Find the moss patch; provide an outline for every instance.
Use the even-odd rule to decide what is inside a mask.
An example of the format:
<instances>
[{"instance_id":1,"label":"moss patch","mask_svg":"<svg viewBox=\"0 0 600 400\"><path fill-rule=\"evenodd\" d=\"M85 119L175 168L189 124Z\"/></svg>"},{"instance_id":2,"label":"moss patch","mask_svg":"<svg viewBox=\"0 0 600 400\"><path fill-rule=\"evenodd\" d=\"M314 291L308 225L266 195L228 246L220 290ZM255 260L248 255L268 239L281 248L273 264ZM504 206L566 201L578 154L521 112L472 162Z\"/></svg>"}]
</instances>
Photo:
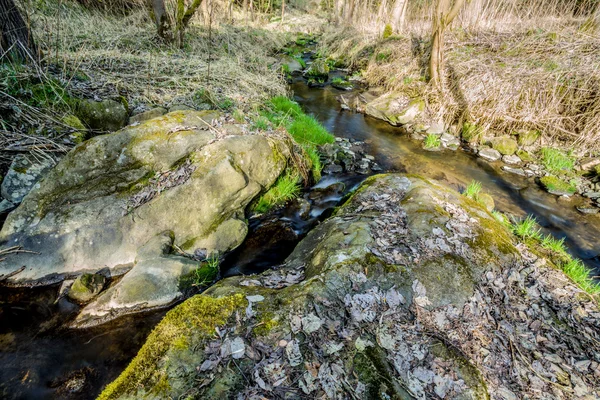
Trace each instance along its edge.
<instances>
[{"instance_id":1,"label":"moss patch","mask_svg":"<svg viewBox=\"0 0 600 400\"><path fill-rule=\"evenodd\" d=\"M547 191L552 194L559 195L565 195L569 196L574 194L576 191L576 187L571 183L566 182L559 178L551 175L540 178L540 182Z\"/></svg>"},{"instance_id":2,"label":"moss patch","mask_svg":"<svg viewBox=\"0 0 600 400\"><path fill-rule=\"evenodd\" d=\"M133 394L139 389L154 389L159 383L163 390L168 390L168 382L164 382L164 374L158 364L175 342L180 347L189 346L188 337L197 336L199 340L209 338L214 332L215 327L225 324L236 309L246 304L243 296L239 294L216 299L207 296L199 295L191 298L168 313L150 335L145 344L123 373L104 390L99 397L99 400L115 399L125 394Z\"/></svg>"}]
</instances>

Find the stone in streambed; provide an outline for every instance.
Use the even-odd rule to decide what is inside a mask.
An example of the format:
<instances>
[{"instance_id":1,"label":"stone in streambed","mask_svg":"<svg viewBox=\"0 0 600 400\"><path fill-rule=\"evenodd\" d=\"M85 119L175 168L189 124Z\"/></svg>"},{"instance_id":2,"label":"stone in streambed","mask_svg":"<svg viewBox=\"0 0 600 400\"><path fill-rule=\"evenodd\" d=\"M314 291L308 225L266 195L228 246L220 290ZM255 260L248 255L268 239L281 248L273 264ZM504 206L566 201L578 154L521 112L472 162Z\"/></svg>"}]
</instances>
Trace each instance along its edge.
<instances>
[{"instance_id":1,"label":"stone in streambed","mask_svg":"<svg viewBox=\"0 0 600 400\"><path fill-rule=\"evenodd\" d=\"M378 119L386 121L392 125L397 126L414 123L417 119L425 111L425 101L419 98L411 98L402 93L391 92L385 94L366 104L365 109L365 114Z\"/></svg>"},{"instance_id":2,"label":"stone in streambed","mask_svg":"<svg viewBox=\"0 0 600 400\"><path fill-rule=\"evenodd\" d=\"M520 164L522 161L518 156L513 154L514 155L506 155L502 157L502 161L506 163L506 164L513 165Z\"/></svg>"},{"instance_id":3,"label":"stone in streambed","mask_svg":"<svg viewBox=\"0 0 600 400\"><path fill-rule=\"evenodd\" d=\"M500 152L494 149L490 148L484 148L480 150L478 154L479 156L487 161L491 161L491 162L499 160L502 156Z\"/></svg>"},{"instance_id":4,"label":"stone in streambed","mask_svg":"<svg viewBox=\"0 0 600 400\"><path fill-rule=\"evenodd\" d=\"M85 273L78 277L73 283L67 292L67 296L71 299L81 303L86 303L99 294L103 289L107 279L102 275Z\"/></svg>"}]
</instances>

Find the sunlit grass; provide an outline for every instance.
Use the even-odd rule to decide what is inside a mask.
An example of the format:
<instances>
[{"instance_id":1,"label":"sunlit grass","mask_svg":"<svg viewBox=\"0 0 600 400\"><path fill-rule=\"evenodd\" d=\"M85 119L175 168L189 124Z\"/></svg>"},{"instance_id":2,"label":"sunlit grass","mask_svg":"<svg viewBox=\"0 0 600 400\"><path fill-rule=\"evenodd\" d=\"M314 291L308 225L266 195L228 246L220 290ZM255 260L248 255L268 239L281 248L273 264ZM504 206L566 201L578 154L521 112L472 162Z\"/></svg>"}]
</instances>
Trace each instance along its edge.
<instances>
[{"instance_id":1,"label":"sunlit grass","mask_svg":"<svg viewBox=\"0 0 600 400\"><path fill-rule=\"evenodd\" d=\"M541 243L542 247L560 255L566 256L568 255L566 247L564 243L564 238L558 239L554 238L552 235L548 234L548 235L542 238Z\"/></svg>"},{"instance_id":2,"label":"sunlit grass","mask_svg":"<svg viewBox=\"0 0 600 400\"><path fill-rule=\"evenodd\" d=\"M299 183L300 179L297 174L291 173L287 173L279 177L275 184L265 193L261 196L253 208L256 213L263 213L267 212L276 206L284 204L288 201L294 199L300 193L301 187Z\"/></svg>"},{"instance_id":3,"label":"sunlit grass","mask_svg":"<svg viewBox=\"0 0 600 400\"><path fill-rule=\"evenodd\" d=\"M586 267L581 260L571 258L568 262L562 265L562 269L565 274L577 284L580 288L588 293L593 295L600 294L600 285L594 281L591 274L591 270Z\"/></svg>"},{"instance_id":4,"label":"sunlit grass","mask_svg":"<svg viewBox=\"0 0 600 400\"><path fill-rule=\"evenodd\" d=\"M575 160L572 156L565 153L557 149L546 147L541 149L542 162L546 168L550 171L556 172L563 171L569 171L573 170L575 164Z\"/></svg>"},{"instance_id":5,"label":"sunlit grass","mask_svg":"<svg viewBox=\"0 0 600 400\"><path fill-rule=\"evenodd\" d=\"M441 140L439 136L434 134L428 134L425 139L424 144L425 149L435 148L439 147L441 144Z\"/></svg>"},{"instance_id":6,"label":"sunlit grass","mask_svg":"<svg viewBox=\"0 0 600 400\"><path fill-rule=\"evenodd\" d=\"M512 230L514 234L523 239L534 239L541 240L541 231L537 224L536 219L532 216L527 216L526 218L520 221L516 222L512 225Z\"/></svg>"},{"instance_id":7,"label":"sunlit grass","mask_svg":"<svg viewBox=\"0 0 600 400\"><path fill-rule=\"evenodd\" d=\"M481 183L477 181L473 180L468 185L463 193L465 196L474 200L477 200L477 197L481 191L482 187Z\"/></svg>"}]
</instances>

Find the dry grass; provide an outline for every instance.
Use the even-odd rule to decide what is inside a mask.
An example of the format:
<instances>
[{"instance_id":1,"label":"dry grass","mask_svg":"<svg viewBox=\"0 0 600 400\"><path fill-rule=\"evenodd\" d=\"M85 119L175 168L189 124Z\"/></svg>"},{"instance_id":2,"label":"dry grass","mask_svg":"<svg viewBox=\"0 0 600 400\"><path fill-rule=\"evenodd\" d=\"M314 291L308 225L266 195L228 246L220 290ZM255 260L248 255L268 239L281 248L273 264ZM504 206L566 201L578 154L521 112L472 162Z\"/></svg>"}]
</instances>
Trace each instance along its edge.
<instances>
[{"instance_id":1,"label":"dry grass","mask_svg":"<svg viewBox=\"0 0 600 400\"><path fill-rule=\"evenodd\" d=\"M443 119L450 124L472 121L489 133L499 132L508 133L523 129L530 130L534 129L542 132L542 144L558 143L576 148L580 154L600 149L600 45L600 37L580 30L582 19L564 18L558 24L556 19L549 17L538 24L502 24L498 20L494 27L463 29L456 28L448 33L446 40L446 85L442 93L432 89L425 81L428 42L425 36L421 36L425 23L409 26L405 34L382 40L376 28L367 33L348 28L342 31L332 30L326 34L322 43L326 52L344 60L355 69L361 69L363 76L370 85L425 98L432 118Z\"/></svg>"},{"instance_id":2,"label":"dry grass","mask_svg":"<svg viewBox=\"0 0 600 400\"><path fill-rule=\"evenodd\" d=\"M113 15L87 9L72 3L59 5L49 2L47 7L31 15L35 34L45 51L47 58L60 66L62 70L74 70L88 75L95 86L114 85L117 91L123 94L135 103L167 105L173 102L189 102L196 91L202 89L230 98L243 106L285 93L285 83L276 72L268 67L275 61L269 55L286 42L285 36L251 28L241 28L214 22L210 40L208 28L203 26L198 15L188 31L186 47L180 50L157 41L153 24L149 19L145 10L132 11L127 15Z\"/></svg>"}]
</instances>

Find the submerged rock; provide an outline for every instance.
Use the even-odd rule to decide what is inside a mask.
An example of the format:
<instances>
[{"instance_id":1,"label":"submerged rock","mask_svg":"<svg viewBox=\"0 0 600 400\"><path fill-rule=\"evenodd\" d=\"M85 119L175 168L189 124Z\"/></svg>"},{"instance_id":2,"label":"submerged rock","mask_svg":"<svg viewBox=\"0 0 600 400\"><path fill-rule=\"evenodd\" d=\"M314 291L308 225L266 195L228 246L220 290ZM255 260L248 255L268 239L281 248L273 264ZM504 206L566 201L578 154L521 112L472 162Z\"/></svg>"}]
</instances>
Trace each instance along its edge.
<instances>
[{"instance_id":1,"label":"submerged rock","mask_svg":"<svg viewBox=\"0 0 600 400\"><path fill-rule=\"evenodd\" d=\"M178 275L188 272L190 260L169 254L176 249L192 254L198 251L223 253L236 247L244 240L247 230L243 213L245 208L259 193L273 184L285 167L288 150L282 142L257 135L222 137L217 129L209 126L221 114L213 111L178 111L114 133L93 138L74 148L24 200L20 207L9 215L0 234L0 241L5 246L19 245L29 252L5 255L0 262L0 275L6 275L26 266L7 280L14 285L47 284L86 272L93 273L107 267L113 276L133 269L116 285L95 301L100 302L110 296L110 307L125 310L136 305L154 307L170 303L182 294L174 281ZM157 246L152 257L143 258L138 251L151 243ZM154 238L166 236L171 242L163 246Z\"/></svg>"},{"instance_id":2,"label":"submerged rock","mask_svg":"<svg viewBox=\"0 0 600 400\"><path fill-rule=\"evenodd\" d=\"M102 392L101 399L153 396L166 398L184 395L200 398L274 398L288 393L293 398L430 398L431 392L445 399L542 398L544 393L569 393L565 398L598 397L599 378L592 370L598 367L600 314L596 303L570 283L559 270L543 267L544 261L517 244L510 232L476 203L455 192L420 178L391 175L369 178L332 217L318 226L299 244L282 267L259 275L227 278L203 294L195 296L167 314L125 372ZM560 382L565 391L557 391L556 382ZM576 364L587 359L591 364Z\"/></svg>"},{"instance_id":3,"label":"submerged rock","mask_svg":"<svg viewBox=\"0 0 600 400\"><path fill-rule=\"evenodd\" d=\"M74 281L67 294L68 297L78 302L84 303L89 301L101 292L106 282L106 278L103 275L86 273L81 275Z\"/></svg>"}]
</instances>

